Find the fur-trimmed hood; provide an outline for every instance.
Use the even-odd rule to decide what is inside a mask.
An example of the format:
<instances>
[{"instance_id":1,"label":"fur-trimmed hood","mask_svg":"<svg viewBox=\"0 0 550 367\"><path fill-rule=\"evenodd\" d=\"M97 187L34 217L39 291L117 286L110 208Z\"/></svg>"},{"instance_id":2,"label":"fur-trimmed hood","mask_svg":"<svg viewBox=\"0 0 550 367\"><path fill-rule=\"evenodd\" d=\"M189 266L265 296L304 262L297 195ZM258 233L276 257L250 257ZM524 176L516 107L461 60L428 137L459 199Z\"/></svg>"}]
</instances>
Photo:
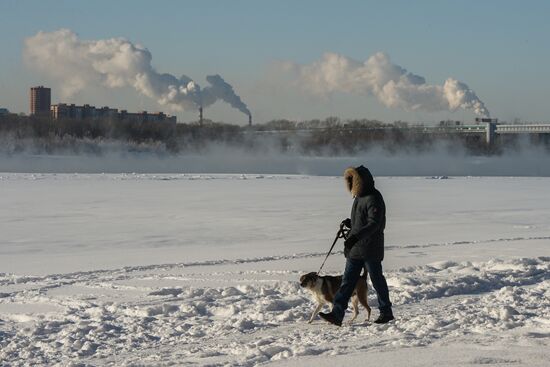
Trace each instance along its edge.
<instances>
[{"instance_id":1,"label":"fur-trimmed hood","mask_svg":"<svg viewBox=\"0 0 550 367\"><path fill-rule=\"evenodd\" d=\"M354 197L366 195L374 190L374 180L372 175L368 169L362 165L357 167L351 167L345 170L344 175L346 186L350 192Z\"/></svg>"}]
</instances>

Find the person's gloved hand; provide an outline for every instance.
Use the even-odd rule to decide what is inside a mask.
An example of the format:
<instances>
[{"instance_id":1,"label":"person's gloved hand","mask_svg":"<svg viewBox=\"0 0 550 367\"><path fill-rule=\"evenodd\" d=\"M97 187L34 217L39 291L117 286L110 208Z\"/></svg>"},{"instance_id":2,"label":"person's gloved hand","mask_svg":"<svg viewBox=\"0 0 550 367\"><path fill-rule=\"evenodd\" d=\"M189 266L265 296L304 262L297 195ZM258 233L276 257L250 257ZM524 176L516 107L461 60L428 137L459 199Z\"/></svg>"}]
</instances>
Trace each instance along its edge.
<instances>
[{"instance_id":1,"label":"person's gloved hand","mask_svg":"<svg viewBox=\"0 0 550 367\"><path fill-rule=\"evenodd\" d=\"M349 251L358 241L358 239L356 235L351 235L345 240L344 245L345 249Z\"/></svg>"},{"instance_id":2,"label":"person's gloved hand","mask_svg":"<svg viewBox=\"0 0 550 367\"><path fill-rule=\"evenodd\" d=\"M341 223L341 226L349 228L351 228L351 219L349 218L344 219Z\"/></svg>"}]
</instances>

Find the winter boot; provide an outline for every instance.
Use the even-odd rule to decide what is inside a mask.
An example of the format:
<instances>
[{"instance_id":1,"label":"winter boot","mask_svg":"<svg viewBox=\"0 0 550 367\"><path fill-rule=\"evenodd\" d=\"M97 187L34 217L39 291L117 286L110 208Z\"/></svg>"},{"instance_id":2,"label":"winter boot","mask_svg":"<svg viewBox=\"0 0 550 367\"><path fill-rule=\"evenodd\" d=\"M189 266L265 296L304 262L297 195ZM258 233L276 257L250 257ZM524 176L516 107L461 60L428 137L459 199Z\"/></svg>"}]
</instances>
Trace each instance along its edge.
<instances>
[{"instance_id":1,"label":"winter boot","mask_svg":"<svg viewBox=\"0 0 550 367\"><path fill-rule=\"evenodd\" d=\"M392 320L394 320L394 317L392 313L390 312L388 313L380 313L379 317L374 321L374 323L381 324L385 324Z\"/></svg>"},{"instance_id":2,"label":"winter boot","mask_svg":"<svg viewBox=\"0 0 550 367\"><path fill-rule=\"evenodd\" d=\"M342 324L342 320L337 319L335 315L331 312L328 313L320 312L319 315L321 318L330 323L337 326L341 326Z\"/></svg>"}]
</instances>

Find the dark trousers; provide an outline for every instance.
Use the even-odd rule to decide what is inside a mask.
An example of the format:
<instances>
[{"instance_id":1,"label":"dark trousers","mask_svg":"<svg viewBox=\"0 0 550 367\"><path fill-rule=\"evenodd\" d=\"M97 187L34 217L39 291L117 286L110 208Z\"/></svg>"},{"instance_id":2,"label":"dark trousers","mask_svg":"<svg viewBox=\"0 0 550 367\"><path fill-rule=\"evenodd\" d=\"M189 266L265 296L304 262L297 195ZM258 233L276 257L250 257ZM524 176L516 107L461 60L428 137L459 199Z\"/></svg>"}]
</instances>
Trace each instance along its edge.
<instances>
[{"instance_id":1,"label":"dark trousers","mask_svg":"<svg viewBox=\"0 0 550 367\"><path fill-rule=\"evenodd\" d=\"M391 303L389 297L389 292L386 280L382 272L382 266L381 261L359 260L347 259L344 273L342 283L334 298L332 312L339 320L343 320L345 312L358 280L361 274L361 270L365 268L369 275L374 288L377 294L380 312L386 314L392 314Z\"/></svg>"}]
</instances>

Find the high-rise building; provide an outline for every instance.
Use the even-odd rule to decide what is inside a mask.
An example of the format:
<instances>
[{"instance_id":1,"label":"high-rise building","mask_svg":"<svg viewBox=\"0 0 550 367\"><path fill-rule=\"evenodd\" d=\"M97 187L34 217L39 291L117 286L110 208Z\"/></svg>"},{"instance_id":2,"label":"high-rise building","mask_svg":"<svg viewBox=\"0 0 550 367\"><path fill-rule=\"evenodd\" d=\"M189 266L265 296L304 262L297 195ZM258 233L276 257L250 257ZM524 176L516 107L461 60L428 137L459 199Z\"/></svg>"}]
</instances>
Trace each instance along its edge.
<instances>
[{"instance_id":1,"label":"high-rise building","mask_svg":"<svg viewBox=\"0 0 550 367\"><path fill-rule=\"evenodd\" d=\"M51 89L41 86L39 86L30 88L30 114L33 115L50 116L51 96Z\"/></svg>"}]
</instances>

